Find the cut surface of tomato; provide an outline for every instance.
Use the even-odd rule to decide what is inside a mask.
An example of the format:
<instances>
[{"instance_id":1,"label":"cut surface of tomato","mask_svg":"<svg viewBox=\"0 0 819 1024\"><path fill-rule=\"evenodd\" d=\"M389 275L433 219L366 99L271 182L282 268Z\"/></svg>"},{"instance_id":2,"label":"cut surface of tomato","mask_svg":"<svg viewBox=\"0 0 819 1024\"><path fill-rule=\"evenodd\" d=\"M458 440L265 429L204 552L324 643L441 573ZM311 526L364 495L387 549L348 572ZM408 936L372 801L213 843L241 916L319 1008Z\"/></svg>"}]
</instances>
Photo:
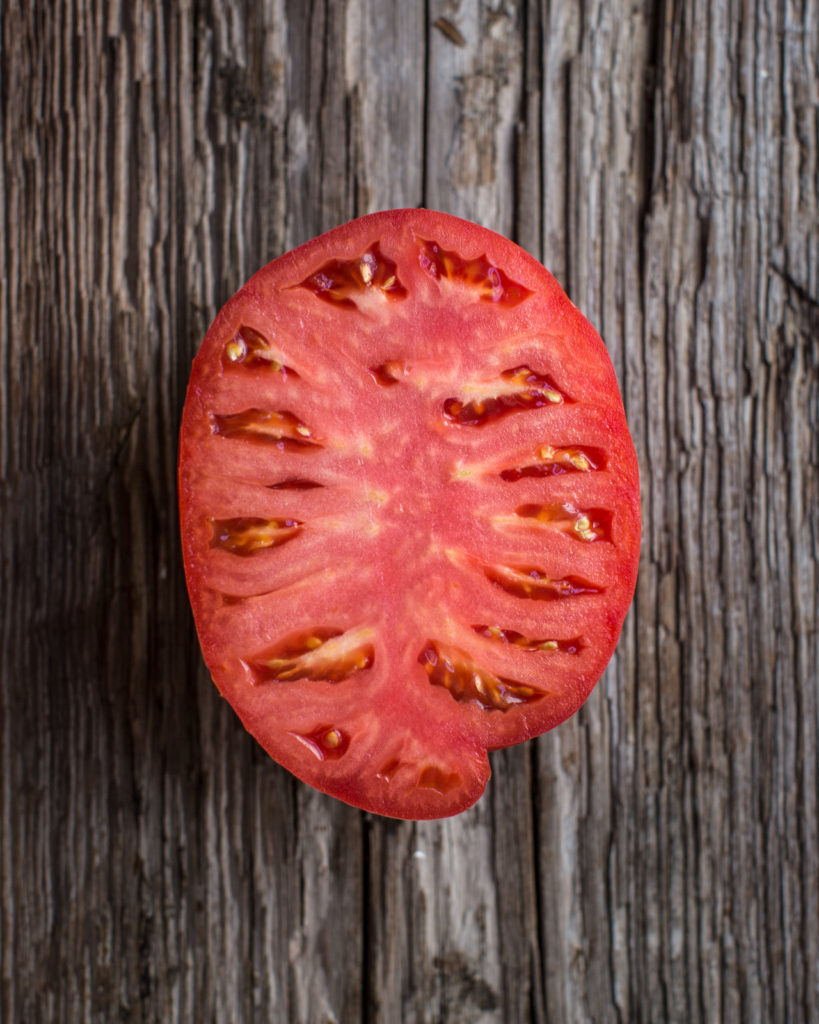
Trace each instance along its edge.
<instances>
[{"instance_id":1,"label":"cut surface of tomato","mask_svg":"<svg viewBox=\"0 0 819 1024\"><path fill-rule=\"evenodd\" d=\"M481 797L489 776L489 751L540 735L578 711L611 658L635 587L640 535L638 468L613 368L601 339L543 266L507 239L458 218L426 210L397 210L363 217L313 240L264 267L225 305L208 332L193 365L180 434L179 475L181 531L188 588L205 661L219 690L269 754L302 781L364 810L402 819L440 818L463 811Z\"/></svg>"}]
</instances>

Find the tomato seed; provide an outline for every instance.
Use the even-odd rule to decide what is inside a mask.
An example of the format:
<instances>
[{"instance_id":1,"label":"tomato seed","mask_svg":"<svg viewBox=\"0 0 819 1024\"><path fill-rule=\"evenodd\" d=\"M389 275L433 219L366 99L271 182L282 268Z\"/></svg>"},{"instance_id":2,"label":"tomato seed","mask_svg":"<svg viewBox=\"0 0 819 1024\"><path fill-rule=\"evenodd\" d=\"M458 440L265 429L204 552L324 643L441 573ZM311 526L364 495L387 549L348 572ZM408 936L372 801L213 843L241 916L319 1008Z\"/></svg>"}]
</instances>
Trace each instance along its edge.
<instances>
[{"instance_id":1,"label":"tomato seed","mask_svg":"<svg viewBox=\"0 0 819 1024\"><path fill-rule=\"evenodd\" d=\"M298 377L295 371L285 367L264 335L250 326L242 325L235 334L225 345L223 351L223 362L226 366L263 367L273 372L282 373L285 377L289 374Z\"/></svg>"},{"instance_id":2,"label":"tomato seed","mask_svg":"<svg viewBox=\"0 0 819 1024\"><path fill-rule=\"evenodd\" d=\"M320 761L329 760L336 760L345 754L349 746L350 738L338 728L333 726L322 725L308 733L293 733L301 742L305 744Z\"/></svg>"}]
</instances>

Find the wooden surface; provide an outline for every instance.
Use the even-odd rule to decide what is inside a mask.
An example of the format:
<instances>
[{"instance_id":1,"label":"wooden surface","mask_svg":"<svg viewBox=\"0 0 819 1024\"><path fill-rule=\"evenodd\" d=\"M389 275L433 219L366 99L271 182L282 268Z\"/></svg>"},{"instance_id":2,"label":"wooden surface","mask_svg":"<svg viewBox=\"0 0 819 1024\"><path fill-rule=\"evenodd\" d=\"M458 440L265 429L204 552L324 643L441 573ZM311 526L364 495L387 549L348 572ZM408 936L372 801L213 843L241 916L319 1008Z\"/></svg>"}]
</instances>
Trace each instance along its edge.
<instances>
[{"instance_id":1,"label":"wooden surface","mask_svg":"<svg viewBox=\"0 0 819 1024\"><path fill-rule=\"evenodd\" d=\"M561 1022L807 1022L819 1020L819 641L819 8L814 0L648 2L617 0L186 0L164 4L145 0L10 0L2 5L0 215L2 578L0 1019L11 1022ZM400 823L366 816L298 785L259 750L208 681L199 656L182 577L175 507L176 435L190 361L214 313L260 264L323 230L371 209L422 204L469 217L513 237L549 266L608 341L643 469L644 537L638 592L614 661L582 712L550 736L493 756L494 775L483 801L462 817L438 823Z\"/></svg>"}]
</instances>

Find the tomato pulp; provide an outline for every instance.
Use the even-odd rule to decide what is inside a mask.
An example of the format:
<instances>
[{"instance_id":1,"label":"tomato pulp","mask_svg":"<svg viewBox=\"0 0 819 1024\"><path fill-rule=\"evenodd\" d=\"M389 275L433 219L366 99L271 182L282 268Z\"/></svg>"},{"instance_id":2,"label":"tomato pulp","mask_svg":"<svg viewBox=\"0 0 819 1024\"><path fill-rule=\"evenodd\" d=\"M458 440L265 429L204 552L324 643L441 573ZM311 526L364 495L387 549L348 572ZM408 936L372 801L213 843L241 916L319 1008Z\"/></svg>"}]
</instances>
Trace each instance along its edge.
<instances>
[{"instance_id":1,"label":"tomato pulp","mask_svg":"<svg viewBox=\"0 0 819 1024\"><path fill-rule=\"evenodd\" d=\"M181 527L188 588L204 658L220 691L269 754L304 782L363 809L399 818L439 818L460 812L479 799L490 775L488 751L538 736L571 716L587 697L613 653L635 587L640 533L638 469L613 368L601 339L543 267L510 241L471 223L430 210L396 210L363 217L313 240L264 267L226 304L211 327L193 364L180 435L179 478Z\"/></svg>"}]
</instances>

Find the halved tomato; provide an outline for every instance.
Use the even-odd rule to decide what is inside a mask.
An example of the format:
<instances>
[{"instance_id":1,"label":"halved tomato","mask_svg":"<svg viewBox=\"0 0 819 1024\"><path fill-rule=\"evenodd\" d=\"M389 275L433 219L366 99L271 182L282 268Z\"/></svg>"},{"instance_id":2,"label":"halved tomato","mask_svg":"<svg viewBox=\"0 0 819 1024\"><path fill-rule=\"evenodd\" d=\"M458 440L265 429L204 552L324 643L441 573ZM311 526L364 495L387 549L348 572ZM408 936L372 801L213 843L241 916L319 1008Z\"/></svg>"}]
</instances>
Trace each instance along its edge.
<instances>
[{"instance_id":1,"label":"halved tomato","mask_svg":"<svg viewBox=\"0 0 819 1024\"><path fill-rule=\"evenodd\" d=\"M613 369L599 337L543 267L508 240L463 220L426 210L399 210L367 216L332 231L266 265L228 302L213 324L194 363L181 429L179 473L181 524L188 587L204 657L219 689L271 756L306 783L361 808L397 818L438 818L461 812L482 795L490 772L487 752L540 734L571 716L586 698L612 655L635 585L640 530L637 463Z\"/></svg>"}]
</instances>

